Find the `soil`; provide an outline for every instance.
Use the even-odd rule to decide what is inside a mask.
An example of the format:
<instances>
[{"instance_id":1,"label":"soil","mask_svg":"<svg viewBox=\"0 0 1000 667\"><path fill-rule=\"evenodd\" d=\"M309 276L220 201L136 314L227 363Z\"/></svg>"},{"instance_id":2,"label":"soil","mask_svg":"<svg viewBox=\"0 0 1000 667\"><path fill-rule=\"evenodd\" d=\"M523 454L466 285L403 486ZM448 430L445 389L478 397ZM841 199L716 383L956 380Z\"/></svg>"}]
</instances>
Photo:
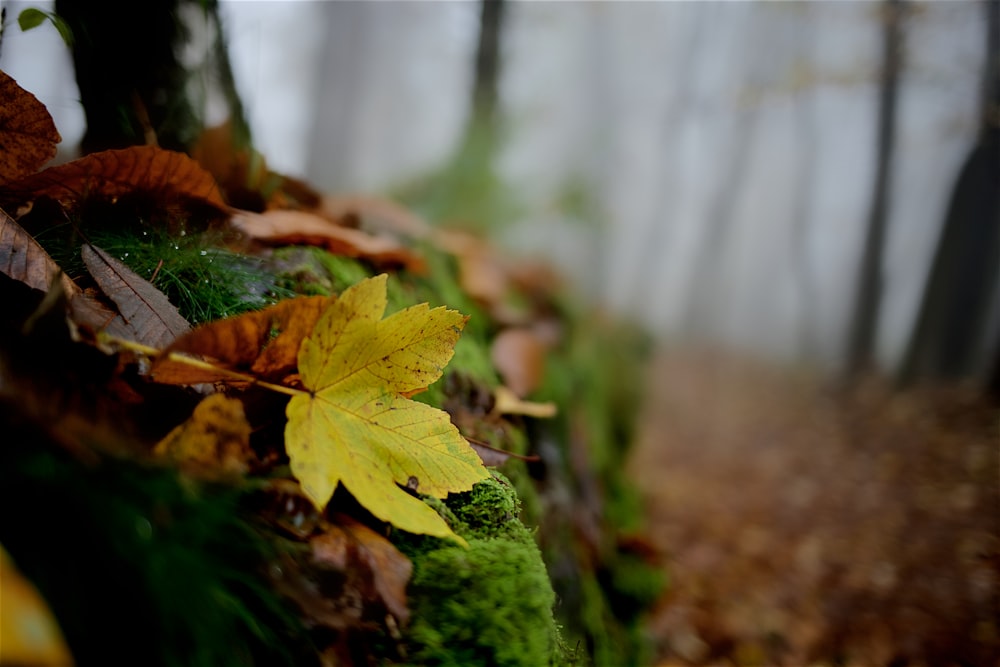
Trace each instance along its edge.
<instances>
[{"instance_id":1,"label":"soil","mask_svg":"<svg viewBox=\"0 0 1000 667\"><path fill-rule=\"evenodd\" d=\"M648 505L651 541L666 555L671 584L647 622L659 665L858 665L875 666L1000 665L1000 404L964 387L929 387L894 393L880 380L870 379L848 390L832 387L813 377L715 351L664 350L654 365L640 436L629 465Z\"/></svg>"}]
</instances>

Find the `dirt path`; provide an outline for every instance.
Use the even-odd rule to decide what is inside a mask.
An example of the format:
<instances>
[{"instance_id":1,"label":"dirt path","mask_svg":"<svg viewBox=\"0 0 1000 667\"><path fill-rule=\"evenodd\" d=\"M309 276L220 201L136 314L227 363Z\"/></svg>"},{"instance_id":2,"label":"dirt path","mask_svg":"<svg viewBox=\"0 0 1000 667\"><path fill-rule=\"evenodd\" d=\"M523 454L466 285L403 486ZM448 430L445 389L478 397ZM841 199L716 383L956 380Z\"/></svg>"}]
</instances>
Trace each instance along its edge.
<instances>
[{"instance_id":1,"label":"dirt path","mask_svg":"<svg viewBox=\"0 0 1000 667\"><path fill-rule=\"evenodd\" d=\"M672 587L649 622L660 664L808 665L1000 665L1000 526L1000 409L959 390L920 391L894 397L873 383L846 396L827 391L813 381L718 353L663 353L656 365L641 437L630 466L649 503L652 541L668 555Z\"/></svg>"}]
</instances>

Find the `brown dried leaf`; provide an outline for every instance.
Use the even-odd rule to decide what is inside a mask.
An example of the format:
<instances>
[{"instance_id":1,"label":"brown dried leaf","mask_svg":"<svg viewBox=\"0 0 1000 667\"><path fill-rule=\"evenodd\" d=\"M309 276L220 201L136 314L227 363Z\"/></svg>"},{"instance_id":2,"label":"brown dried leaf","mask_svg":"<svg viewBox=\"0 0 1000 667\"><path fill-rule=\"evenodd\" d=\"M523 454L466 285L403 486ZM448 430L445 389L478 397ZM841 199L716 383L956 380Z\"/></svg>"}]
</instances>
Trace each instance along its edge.
<instances>
[{"instance_id":1,"label":"brown dried leaf","mask_svg":"<svg viewBox=\"0 0 1000 667\"><path fill-rule=\"evenodd\" d=\"M216 392L200 402L189 419L175 428L155 446L154 453L177 462L182 468L201 473L245 474L249 469L249 464L255 457L249 443L251 428L246 418L242 402Z\"/></svg>"},{"instance_id":2,"label":"brown dried leaf","mask_svg":"<svg viewBox=\"0 0 1000 667\"><path fill-rule=\"evenodd\" d=\"M165 206L172 205L180 200L194 200L221 210L228 209L212 176L187 155L153 146L136 146L123 149L98 152L59 166L51 167L11 185L11 189L25 199L49 196L64 205L70 205L89 195L99 194L110 199L137 192L146 193Z\"/></svg>"},{"instance_id":3,"label":"brown dried leaf","mask_svg":"<svg viewBox=\"0 0 1000 667\"><path fill-rule=\"evenodd\" d=\"M322 198L316 212L326 218L337 221L353 218L358 220L362 229L371 231L382 232L414 238L422 238L430 234L430 226L420 217L408 209L393 201L381 197L366 195L349 195L333 196L327 195Z\"/></svg>"},{"instance_id":4,"label":"brown dried leaf","mask_svg":"<svg viewBox=\"0 0 1000 667\"><path fill-rule=\"evenodd\" d=\"M412 572L412 562L385 538L364 525L340 514L337 524L328 526L326 531L310 539L314 562L335 570L349 573L348 580L353 579L360 584L363 599L367 602L380 601L391 614L403 624L409 619L409 611L406 604L406 587Z\"/></svg>"},{"instance_id":5,"label":"brown dried leaf","mask_svg":"<svg viewBox=\"0 0 1000 667\"><path fill-rule=\"evenodd\" d=\"M0 183L11 181L33 173L56 155L56 147L61 138L47 109L34 95L20 87L13 78L0 70Z\"/></svg>"},{"instance_id":6,"label":"brown dried leaf","mask_svg":"<svg viewBox=\"0 0 1000 667\"><path fill-rule=\"evenodd\" d=\"M47 253L28 232L4 211L0 209L0 272L33 288L45 292L51 287L56 276L60 276L61 285L69 298L80 292L79 288L65 275Z\"/></svg>"},{"instance_id":7,"label":"brown dried leaf","mask_svg":"<svg viewBox=\"0 0 1000 667\"><path fill-rule=\"evenodd\" d=\"M508 272L491 247L483 240L466 232L451 230L438 230L434 236L435 243L442 249L456 256L459 268L459 283L468 295L487 306L492 307L504 301L511 287Z\"/></svg>"},{"instance_id":8,"label":"brown dried leaf","mask_svg":"<svg viewBox=\"0 0 1000 667\"><path fill-rule=\"evenodd\" d=\"M252 210L263 210L266 204L264 196L265 191L273 193L277 184L282 182L282 177L268 170L263 156L255 153L249 148L238 148L231 122L228 121L221 125L205 129L190 150L191 157L212 175L224 193L227 200L235 206Z\"/></svg>"},{"instance_id":9,"label":"brown dried leaf","mask_svg":"<svg viewBox=\"0 0 1000 667\"><path fill-rule=\"evenodd\" d=\"M194 367L168 359L170 352L179 352L211 358L227 369L250 373L262 379L281 379L294 372L297 367L297 355L302 341L312 330L321 313L336 297L313 296L288 299L268 308L216 321L200 326L177 338L153 366L151 374L156 381L167 384L194 384L224 380L228 376L223 373Z\"/></svg>"},{"instance_id":10,"label":"brown dried leaf","mask_svg":"<svg viewBox=\"0 0 1000 667\"><path fill-rule=\"evenodd\" d=\"M559 283L558 277L546 264L523 259L513 259L500 253L496 246L473 234L464 231L440 229L433 232L432 240L437 247L455 256L458 264L460 285L467 294L488 309L494 320L502 324L521 325L537 320L539 314L545 312Z\"/></svg>"},{"instance_id":11,"label":"brown dried leaf","mask_svg":"<svg viewBox=\"0 0 1000 667\"><path fill-rule=\"evenodd\" d=\"M7 214L0 209L0 272L33 288L48 293L53 286L55 277L59 275L58 289L62 291L68 304L68 314L73 323L84 327L92 331L105 330L115 336L131 336L132 332L116 314L93 296L84 292L64 274L55 262L30 234Z\"/></svg>"},{"instance_id":12,"label":"brown dried leaf","mask_svg":"<svg viewBox=\"0 0 1000 667\"><path fill-rule=\"evenodd\" d=\"M190 330L190 325L162 292L132 271L121 262L95 246L85 244L81 251L85 266L104 293L115 303L121 319L132 331L137 342L153 347L162 348L170 344L174 339Z\"/></svg>"},{"instance_id":13,"label":"brown dried leaf","mask_svg":"<svg viewBox=\"0 0 1000 667\"><path fill-rule=\"evenodd\" d=\"M312 245L322 247L335 254L367 260L380 267L401 266L416 273L425 269L424 260L415 252L391 237L373 235L359 230L342 227L318 215L304 211L284 210L273 210L258 214L242 210L232 216L231 225L251 238L272 245Z\"/></svg>"},{"instance_id":14,"label":"brown dried leaf","mask_svg":"<svg viewBox=\"0 0 1000 667\"><path fill-rule=\"evenodd\" d=\"M507 328L500 332L494 340L491 349L491 359L507 386L518 396L523 398L537 389L544 377L545 359L547 348L544 341L530 328Z\"/></svg>"}]
</instances>

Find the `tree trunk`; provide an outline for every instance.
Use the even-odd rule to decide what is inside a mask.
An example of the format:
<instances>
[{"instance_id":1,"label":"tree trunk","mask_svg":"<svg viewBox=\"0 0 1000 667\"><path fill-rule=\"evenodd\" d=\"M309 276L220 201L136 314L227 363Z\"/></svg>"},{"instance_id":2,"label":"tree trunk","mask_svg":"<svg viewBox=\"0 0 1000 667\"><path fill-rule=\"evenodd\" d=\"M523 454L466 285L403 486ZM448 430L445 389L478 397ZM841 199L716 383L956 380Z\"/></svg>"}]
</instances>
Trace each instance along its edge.
<instances>
[{"instance_id":1,"label":"tree trunk","mask_svg":"<svg viewBox=\"0 0 1000 667\"><path fill-rule=\"evenodd\" d=\"M981 131L956 180L910 345L898 378L902 385L921 379L952 379L973 377L995 392L1000 393L1000 280L1000 177L1000 65L997 58L1000 27L1000 3L984 2L987 15L987 64L983 90Z\"/></svg>"},{"instance_id":2,"label":"tree trunk","mask_svg":"<svg viewBox=\"0 0 1000 667\"><path fill-rule=\"evenodd\" d=\"M498 89L500 70L500 50L503 19L506 0L482 0L479 39L476 57L475 78L473 92L472 123L479 122L490 125L494 124L498 97Z\"/></svg>"},{"instance_id":3,"label":"tree trunk","mask_svg":"<svg viewBox=\"0 0 1000 667\"><path fill-rule=\"evenodd\" d=\"M249 134L232 76L219 20L217 0L145 0L139 3L132 0L55 0L56 11L67 23L74 37L72 52L76 76L87 125L81 148L84 153L143 144L155 144L168 149L184 151L195 141L204 127L203 109L192 99L190 81L195 75L210 76L221 88L229 108L236 138L239 144L249 144ZM206 55L207 63L196 63L190 70L177 56L190 37L181 9L186 7L201 12L210 30L214 28L213 46Z\"/></svg>"},{"instance_id":4,"label":"tree trunk","mask_svg":"<svg viewBox=\"0 0 1000 667\"><path fill-rule=\"evenodd\" d=\"M902 0L886 0L884 8L882 77L879 102L876 155L877 162L872 200L856 289L854 312L850 325L846 361L846 376L849 381L872 367L881 300L883 251L890 206L890 191L899 75L901 67L902 35L901 23L904 7Z\"/></svg>"}]
</instances>

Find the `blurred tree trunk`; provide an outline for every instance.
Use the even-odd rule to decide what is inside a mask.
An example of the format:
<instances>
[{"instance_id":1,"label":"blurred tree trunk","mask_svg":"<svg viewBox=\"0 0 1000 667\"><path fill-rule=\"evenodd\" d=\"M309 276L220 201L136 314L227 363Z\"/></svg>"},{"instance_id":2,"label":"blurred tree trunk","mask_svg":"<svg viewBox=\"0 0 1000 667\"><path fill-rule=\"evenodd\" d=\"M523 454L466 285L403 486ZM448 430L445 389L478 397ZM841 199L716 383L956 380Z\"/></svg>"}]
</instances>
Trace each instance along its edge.
<instances>
[{"instance_id":1,"label":"blurred tree trunk","mask_svg":"<svg viewBox=\"0 0 1000 667\"><path fill-rule=\"evenodd\" d=\"M494 125L496 114L500 68L500 51L503 20L506 0L482 0L481 7L479 40L476 54L475 75L473 91L472 118L470 122L480 121L488 125Z\"/></svg>"},{"instance_id":2,"label":"blurred tree trunk","mask_svg":"<svg viewBox=\"0 0 1000 667\"><path fill-rule=\"evenodd\" d=\"M849 380L857 377L873 365L882 289L882 267L887 223L889 215L892 160L895 144L895 127L903 37L901 25L905 9L902 0L886 0L883 5L883 55L878 112L875 179L865 238L855 292L854 310L850 324L846 362L846 375Z\"/></svg>"},{"instance_id":3,"label":"blurred tree trunk","mask_svg":"<svg viewBox=\"0 0 1000 667\"><path fill-rule=\"evenodd\" d=\"M189 82L199 67L214 68L212 76L222 88L231 113L233 125L243 143L248 143L249 134L232 76L218 15L218 0L89 0L56 0L55 9L71 28L74 38L72 53L76 76L87 125L81 148L84 153L143 144L155 144L173 150L186 150L199 135L204 126L203 109L192 96ZM178 56L191 36L181 11L185 7L201 12L207 25L215 29L207 63L184 64Z\"/></svg>"},{"instance_id":4,"label":"blurred tree trunk","mask_svg":"<svg viewBox=\"0 0 1000 667\"><path fill-rule=\"evenodd\" d=\"M977 143L973 146L956 179L934 260L930 271L916 325L899 378L903 385L921 379L951 379L974 377L996 393L1000 392L1000 232L1000 110L1000 3L988 0L983 3L986 16L987 62L983 87L982 122Z\"/></svg>"}]
</instances>

